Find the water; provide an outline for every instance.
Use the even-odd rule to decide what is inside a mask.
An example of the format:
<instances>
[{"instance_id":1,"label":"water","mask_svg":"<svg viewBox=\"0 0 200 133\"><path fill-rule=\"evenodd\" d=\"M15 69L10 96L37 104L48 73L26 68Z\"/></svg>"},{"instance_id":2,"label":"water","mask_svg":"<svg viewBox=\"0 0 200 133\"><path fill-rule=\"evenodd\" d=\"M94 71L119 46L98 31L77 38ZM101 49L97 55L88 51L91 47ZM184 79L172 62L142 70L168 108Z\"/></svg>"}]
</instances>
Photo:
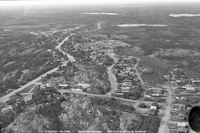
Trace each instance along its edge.
<instances>
[{"instance_id":1,"label":"water","mask_svg":"<svg viewBox=\"0 0 200 133\"><path fill-rule=\"evenodd\" d=\"M158 24L120 24L117 26L122 27L139 27L143 26L154 27L164 27L168 25Z\"/></svg>"},{"instance_id":2,"label":"water","mask_svg":"<svg viewBox=\"0 0 200 133\"><path fill-rule=\"evenodd\" d=\"M168 16L175 17L191 17L200 16L200 14L171 14Z\"/></svg>"},{"instance_id":3,"label":"water","mask_svg":"<svg viewBox=\"0 0 200 133\"><path fill-rule=\"evenodd\" d=\"M82 14L95 15L119 15L116 13L107 13L101 12L97 13L99 12L96 12L92 13L80 13Z\"/></svg>"}]
</instances>

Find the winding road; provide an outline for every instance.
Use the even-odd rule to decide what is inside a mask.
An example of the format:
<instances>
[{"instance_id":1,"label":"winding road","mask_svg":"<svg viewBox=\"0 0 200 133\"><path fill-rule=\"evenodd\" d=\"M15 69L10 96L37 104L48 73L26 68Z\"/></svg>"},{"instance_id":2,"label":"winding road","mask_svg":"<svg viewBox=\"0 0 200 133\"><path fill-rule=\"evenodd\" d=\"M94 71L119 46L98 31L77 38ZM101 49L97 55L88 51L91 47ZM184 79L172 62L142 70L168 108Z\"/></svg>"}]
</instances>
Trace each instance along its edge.
<instances>
[{"instance_id":1,"label":"winding road","mask_svg":"<svg viewBox=\"0 0 200 133\"><path fill-rule=\"evenodd\" d=\"M115 57L114 53L108 53L110 54L106 54L113 59L114 59L114 64L107 68L107 71L109 78L111 86L111 90L105 95L110 95L110 96L114 93L116 93L118 85L117 84L115 75L112 73L112 70L115 65L118 61L119 59Z\"/></svg>"},{"instance_id":2,"label":"winding road","mask_svg":"<svg viewBox=\"0 0 200 133\"><path fill-rule=\"evenodd\" d=\"M75 62L76 61L75 58L61 49L62 43L63 45L65 41L68 41L71 36L75 35L75 33L72 34L63 39L63 41L58 44L55 49L56 49L63 53L63 55L67 55L68 59L72 62ZM66 61L65 63L67 63Z\"/></svg>"}]
</instances>

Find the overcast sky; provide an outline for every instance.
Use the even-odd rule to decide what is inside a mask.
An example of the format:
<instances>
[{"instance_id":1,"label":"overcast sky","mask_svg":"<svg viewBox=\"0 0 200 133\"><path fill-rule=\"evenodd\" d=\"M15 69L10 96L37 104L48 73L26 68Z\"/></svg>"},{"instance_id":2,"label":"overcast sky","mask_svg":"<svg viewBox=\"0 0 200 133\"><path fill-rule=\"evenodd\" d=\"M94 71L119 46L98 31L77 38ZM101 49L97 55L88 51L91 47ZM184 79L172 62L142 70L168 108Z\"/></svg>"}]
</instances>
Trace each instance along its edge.
<instances>
[{"instance_id":1,"label":"overcast sky","mask_svg":"<svg viewBox=\"0 0 200 133\"><path fill-rule=\"evenodd\" d=\"M16 1L11 1L7 0L9 1L0 1L0 5L3 6L12 6L23 5L46 4L44 5L51 4L62 4L75 5L79 5L96 4L113 4L111 3L118 4L122 4L131 3L140 4L146 3L144 4L153 3L182 3L191 2L189 3L196 2L200 2L200 0L26 0L22 1L14 0Z\"/></svg>"}]
</instances>

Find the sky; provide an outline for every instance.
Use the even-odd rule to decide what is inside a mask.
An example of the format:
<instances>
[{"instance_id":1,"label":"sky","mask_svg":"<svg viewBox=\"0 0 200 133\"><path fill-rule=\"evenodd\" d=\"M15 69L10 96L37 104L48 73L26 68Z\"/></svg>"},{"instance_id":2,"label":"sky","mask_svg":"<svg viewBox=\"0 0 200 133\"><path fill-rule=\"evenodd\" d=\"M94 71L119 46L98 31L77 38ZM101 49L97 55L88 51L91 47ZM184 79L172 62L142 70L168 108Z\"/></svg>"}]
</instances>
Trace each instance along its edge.
<instances>
[{"instance_id":1,"label":"sky","mask_svg":"<svg viewBox=\"0 0 200 133\"><path fill-rule=\"evenodd\" d=\"M140 4L146 3L144 4L159 3L184 3L191 2L189 3L196 2L200 2L200 0L25 0L21 1L15 0L16 1L11 1L7 0L9 1L0 1L0 6L10 6L27 5L39 5L37 4L43 5L41 4L46 5L62 4L73 5L83 5L104 4L124 4L129 3L138 4L142 3Z\"/></svg>"}]
</instances>

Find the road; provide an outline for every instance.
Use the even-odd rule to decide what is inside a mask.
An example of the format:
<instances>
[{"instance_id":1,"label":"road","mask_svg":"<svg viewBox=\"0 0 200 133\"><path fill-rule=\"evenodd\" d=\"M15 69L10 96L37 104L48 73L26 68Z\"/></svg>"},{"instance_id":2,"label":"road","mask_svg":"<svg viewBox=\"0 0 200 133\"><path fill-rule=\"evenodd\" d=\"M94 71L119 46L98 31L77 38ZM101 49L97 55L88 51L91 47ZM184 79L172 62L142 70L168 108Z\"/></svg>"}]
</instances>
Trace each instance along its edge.
<instances>
[{"instance_id":1,"label":"road","mask_svg":"<svg viewBox=\"0 0 200 133\"><path fill-rule=\"evenodd\" d=\"M53 72L58 71L59 68L57 67L43 74L37 78L24 85L17 89L4 96L0 98L0 102L7 102L5 101L9 100L9 98L17 92L19 92L31 85L34 84L42 79L41 77L44 77L48 74L55 73ZM67 55L70 61L72 62L76 61L73 56L70 55L61 49L62 44L64 44L64 42L68 40L70 36L74 35L75 33L72 34L63 39L63 41L59 43L57 47L55 48L57 49L65 55ZM65 59L62 63L62 65L66 65L68 61L65 61Z\"/></svg>"},{"instance_id":2,"label":"road","mask_svg":"<svg viewBox=\"0 0 200 133\"><path fill-rule=\"evenodd\" d=\"M17 92L19 92L31 85L41 80L42 79L41 76L43 76L43 77L47 75L45 74L50 74L58 70L58 67L55 68L49 71L37 78L22 86L18 89L17 89L6 95L0 98L0 102L7 102L5 101L9 100L9 98Z\"/></svg>"},{"instance_id":3,"label":"road","mask_svg":"<svg viewBox=\"0 0 200 133\"><path fill-rule=\"evenodd\" d=\"M118 57L117 59L114 55L114 53L109 53L108 56L114 59L114 64L107 68L108 71L107 71L109 78L111 86L111 91L106 94L107 95L113 95L111 94L116 93L117 89L117 84L115 75L112 73L112 69L118 61Z\"/></svg>"},{"instance_id":4,"label":"road","mask_svg":"<svg viewBox=\"0 0 200 133\"><path fill-rule=\"evenodd\" d=\"M169 82L168 83L169 87L168 88L168 95L166 103L167 104L165 109L163 118L162 118L158 133L169 133L168 125L167 124L170 119L170 114L172 101L173 97L171 96L173 96L173 92L172 89L173 85Z\"/></svg>"},{"instance_id":5,"label":"road","mask_svg":"<svg viewBox=\"0 0 200 133\"><path fill-rule=\"evenodd\" d=\"M63 39L63 41L58 44L55 49L56 49L63 53L63 55L67 55L68 59L72 62L75 62L76 61L74 57L62 50L61 47L64 43L66 41L70 39L68 38L72 36L76 34L75 33L72 34Z\"/></svg>"},{"instance_id":6,"label":"road","mask_svg":"<svg viewBox=\"0 0 200 133\"><path fill-rule=\"evenodd\" d=\"M135 66L134 65L134 69L138 78L139 79L143 90L145 90L145 86L144 82L141 77L137 69L138 63L139 65L140 60L141 59L137 58L137 62Z\"/></svg>"},{"instance_id":7,"label":"road","mask_svg":"<svg viewBox=\"0 0 200 133\"><path fill-rule=\"evenodd\" d=\"M127 102L139 103L143 102L141 103L145 103L148 104L146 103L150 104L154 102L155 101L141 101L128 99L117 97L112 96L108 95L104 95L94 94L87 93L79 91L73 91L60 89L59 92L62 93L62 94L67 92L68 93L77 94L84 95L89 97L93 97L108 98L115 98L115 99ZM157 104L161 104L163 103L159 103Z\"/></svg>"}]
</instances>

